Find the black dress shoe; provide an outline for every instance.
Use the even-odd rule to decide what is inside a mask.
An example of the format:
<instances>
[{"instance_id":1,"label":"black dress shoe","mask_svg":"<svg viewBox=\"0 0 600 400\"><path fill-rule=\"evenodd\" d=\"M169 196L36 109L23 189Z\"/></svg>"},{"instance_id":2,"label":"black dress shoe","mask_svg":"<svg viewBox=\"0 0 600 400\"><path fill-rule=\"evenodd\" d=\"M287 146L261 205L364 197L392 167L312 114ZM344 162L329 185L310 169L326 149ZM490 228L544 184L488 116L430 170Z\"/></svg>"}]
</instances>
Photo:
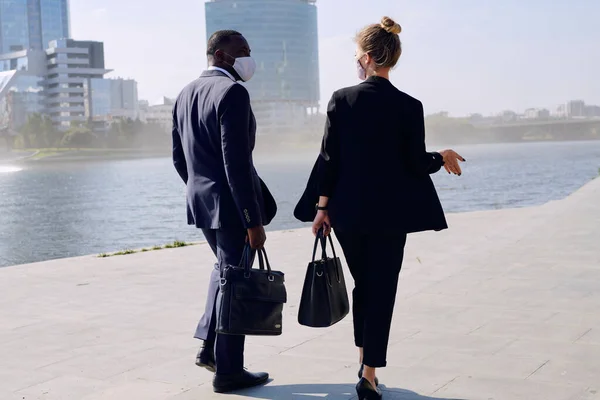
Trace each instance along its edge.
<instances>
[{"instance_id":1,"label":"black dress shoe","mask_svg":"<svg viewBox=\"0 0 600 400\"><path fill-rule=\"evenodd\" d=\"M196 361L196 365L202 368L204 368L213 373L216 371L216 366L214 352L214 346L211 344L204 343L201 348L197 354Z\"/></svg>"},{"instance_id":2,"label":"black dress shoe","mask_svg":"<svg viewBox=\"0 0 600 400\"><path fill-rule=\"evenodd\" d=\"M359 380L363 378L363 374L364 364L361 364L358 374L358 376ZM375 384L378 385L379 385L379 381L377 377L375 379Z\"/></svg>"},{"instance_id":3,"label":"black dress shoe","mask_svg":"<svg viewBox=\"0 0 600 400\"><path fill-rule=\"evenodd\" d=\"M213 381L213 388L215 393L226 393L262 385L266 383L269 378L269 374L265 373L252 373L245 370L237 374L223 375L215 374Z\"/></svg>"},{"instance_id":4,"label":"black dress shoe","mask_svg":"<svg viewBox=\"0 0 600 400\"><path fill-rule=\"evenodd\" d=\"M369 381L363 378L357 383L356 389L358 397L358 400L381 400L383 396L381 391L378 387L373 388L373 387Z\"/></svg>"}]
</instances>

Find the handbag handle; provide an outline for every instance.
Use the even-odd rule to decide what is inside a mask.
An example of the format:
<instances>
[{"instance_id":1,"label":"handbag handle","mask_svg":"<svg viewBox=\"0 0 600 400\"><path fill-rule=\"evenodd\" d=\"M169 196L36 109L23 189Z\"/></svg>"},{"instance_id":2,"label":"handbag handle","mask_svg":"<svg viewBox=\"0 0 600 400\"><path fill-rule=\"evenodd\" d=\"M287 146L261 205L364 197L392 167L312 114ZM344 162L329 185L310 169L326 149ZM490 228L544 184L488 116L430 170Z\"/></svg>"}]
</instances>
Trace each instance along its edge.
<instances>
[{"instance_id":1,"label":"handbag handle","mask_svg":"<svg viewBox=\"0 0 600 400\"><path fill-rule=\"evenodd\" d=\"M317 233L315 240L313 251L312 261L314 264L318 244L321 243L322 253L322 260L326 260L327 256L326 251L327 239L325 238L323 228L321 228ZM337 259L334 244L330 233L328 238L332 251L335 260ZM342 277L341 274L340 265L337 265L336 272L335 272L337 283L341 282ZM326 274L327 281L330 287L332 286L331 278L327 272Z\"/></svg>"},{"instance_id":2,"label":"handbag handle","mask_svg":"<svg viewBox=\"0 0 600 400\"><path fill-rule=\"evenodd\" d=\"M316 257L316 253L318 244L321 243L322 253L321 259L323 260L327 259L327 254L326 250L327 244L327 240L324 235L323 228L320 228L316 236L313 251L312 262L314 262ZM333 241L330 234L327 238L328 238L332 251L334 258L338 258L337 257L335 250Z\"/></svg>"}]
</instances>

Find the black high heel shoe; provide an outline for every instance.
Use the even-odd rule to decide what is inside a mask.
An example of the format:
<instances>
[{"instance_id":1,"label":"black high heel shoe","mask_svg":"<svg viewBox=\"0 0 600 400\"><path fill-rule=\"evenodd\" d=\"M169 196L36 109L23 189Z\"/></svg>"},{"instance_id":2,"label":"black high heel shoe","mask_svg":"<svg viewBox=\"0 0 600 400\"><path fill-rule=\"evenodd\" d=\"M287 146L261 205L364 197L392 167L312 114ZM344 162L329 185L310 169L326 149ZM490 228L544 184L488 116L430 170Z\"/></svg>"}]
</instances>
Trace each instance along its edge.
<instances>
[{"instance_id":1,"label":"black high heel shoe","mask_svg":"<svg viewBox=\"0 0 600 400\"><path fill-rule=\"evenodd\" d=\"M361 379L356 386L356 391L358 396L358 400L380 400L383 398L382 393L380 389L376 387L374 388L368 380L361 378Z\"/></svg>"},{"instance_id":2,"label":"black high heel shoe","mask_svg":"<svg viewBox=\"0 0 600 400\"><path fill-rule=\"evenodd\" d=\"M358 376L359 380L363 378L364 363L363 365L362 363L358 372ZM379 381L377 377L375 379L375 383L378 387L379 384Z\"/></svg>"}]
</instances>

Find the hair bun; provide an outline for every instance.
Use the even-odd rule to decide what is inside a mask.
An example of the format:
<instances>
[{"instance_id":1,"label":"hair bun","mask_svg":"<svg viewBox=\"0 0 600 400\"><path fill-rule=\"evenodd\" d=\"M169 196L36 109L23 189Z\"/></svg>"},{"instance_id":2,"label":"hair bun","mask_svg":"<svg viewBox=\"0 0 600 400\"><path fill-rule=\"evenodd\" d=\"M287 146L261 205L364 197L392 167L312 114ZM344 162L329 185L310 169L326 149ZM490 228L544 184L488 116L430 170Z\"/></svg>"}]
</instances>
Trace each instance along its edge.
<instances>
[{"instance_id":1,"label":"hair bun","mask_svg":"<svg viewBox=\"0 0 600 400\"><path fill-rule=\"evenodd\" d=\"M389 33L397 35L401 33L402 29L400 25L398 24L392 19L386 16L382 18L381 23L380 22L381 27Z\"/></svg>"}]
</instances>

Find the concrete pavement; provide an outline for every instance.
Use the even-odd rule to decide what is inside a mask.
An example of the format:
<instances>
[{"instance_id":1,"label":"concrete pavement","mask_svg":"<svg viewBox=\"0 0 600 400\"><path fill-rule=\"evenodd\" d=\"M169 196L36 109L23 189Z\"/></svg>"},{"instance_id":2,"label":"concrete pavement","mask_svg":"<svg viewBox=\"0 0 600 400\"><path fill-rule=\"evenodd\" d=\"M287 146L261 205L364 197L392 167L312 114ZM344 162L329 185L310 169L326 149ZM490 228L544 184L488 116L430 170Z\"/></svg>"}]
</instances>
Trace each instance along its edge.
<instances>
[{"instance_id":1,"label":"concrete pavement","mask_svg":"<svg viewBox=\"0 0 600 400\"><path fill-rule=\"evenodd\" d=\"M398 297L387 367L379 373L387 399L418 400L468 399L473 400L600 400L600 180L593 181L567 199L533 208L449 215L451 229L441 233L424 233L409 237ZM0 269L0 399L94 400L99 399L198 400L226 398L237 399L354 399L357 366L350 316L331 329L310 329L297 325L296 315L305 268L311 254L312 238L308 230L270 233L267 248L273 267L286 273L289 301L285 308L284 335L276 338L248 338L246 356L250 370L269 370L273 379L267 386L228 396L212 394L211 375L193 365L198 342L191 338L202 309L213 257L207 245L107 258L85 257Z\"/></svg>"}]
</instances>

